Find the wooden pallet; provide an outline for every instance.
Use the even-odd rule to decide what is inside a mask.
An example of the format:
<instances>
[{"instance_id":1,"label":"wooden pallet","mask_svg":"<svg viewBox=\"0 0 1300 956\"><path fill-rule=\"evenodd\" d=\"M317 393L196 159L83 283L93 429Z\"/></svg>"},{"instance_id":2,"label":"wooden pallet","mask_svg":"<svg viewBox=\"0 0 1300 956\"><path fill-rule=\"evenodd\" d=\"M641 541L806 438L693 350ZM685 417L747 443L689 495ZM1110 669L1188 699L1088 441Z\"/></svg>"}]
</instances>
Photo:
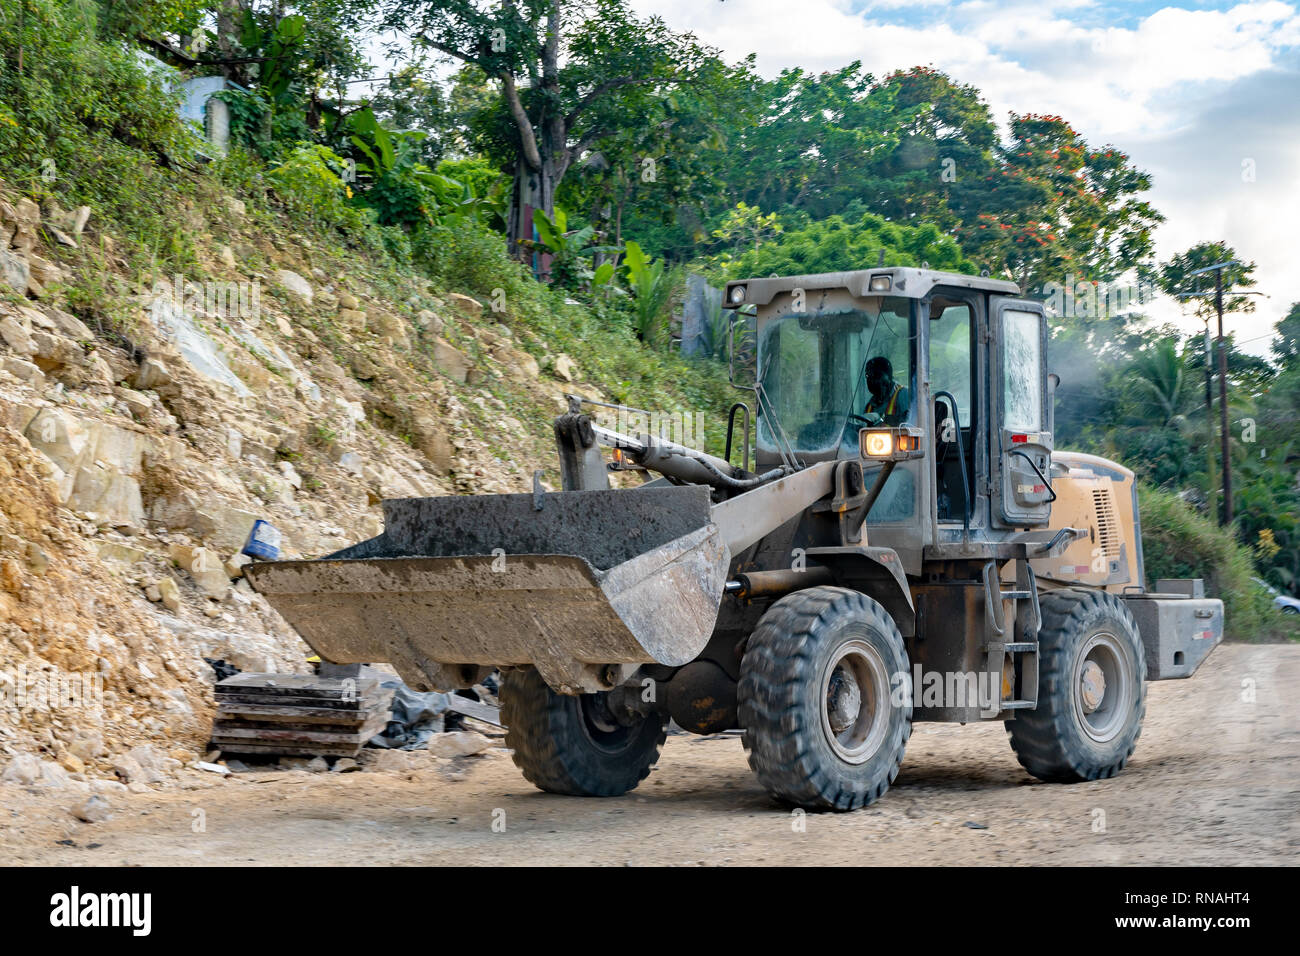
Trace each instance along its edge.
<instances>
[{"instance_id":1,"label":"wooden pallet","mask_svg":"<svg viewBox=\"0 0 1300 956\"><path fill-rule=\"evenodd\" d=\"M328 755L355 756L368 740L385 729L390 715L393 692L372 679L358 681L302 675L241 673L216 684L215 696L218 705L211 743L226 752L237 754Z\"/></svg>"}]
</instances>

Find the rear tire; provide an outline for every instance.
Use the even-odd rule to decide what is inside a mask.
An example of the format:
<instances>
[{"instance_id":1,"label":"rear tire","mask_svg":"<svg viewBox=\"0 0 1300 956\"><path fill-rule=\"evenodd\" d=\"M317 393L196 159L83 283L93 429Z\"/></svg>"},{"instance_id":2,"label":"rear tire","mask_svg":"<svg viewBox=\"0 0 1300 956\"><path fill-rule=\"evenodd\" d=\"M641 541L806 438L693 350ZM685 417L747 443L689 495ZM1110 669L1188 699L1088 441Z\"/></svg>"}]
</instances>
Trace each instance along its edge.
<instances>
[{"instance_id":1,"label":"rear tire","mask_svg":"<svg viewBox=\"0 0 1300 956\"><path fill-rule=\"evenodd\" d=\"M1106 592L1066 588L1043 592L1041 602L1043 622L1039 635L1039 692L1036 710L1017 712L1015 718L1004 723L1020 764L1035 777L1052 782L1078 782L1113 777L1124 767L1135 748L1145 714L1145 653L1134 619L1119 598Z\"/></svg>"},{"instance_id":2,"label":"rear tire","mask_svg":"<svg viewBox=\"0 0 1300 956\"><path fill-rule=\"evenodd\" d=\"M533 667L504 673L500 693L501 715L506 727L506 743L513 751L513 760L528 781L543 791L568 795L609 797L621 795L635 788L646 777L657 760L666 736L666 717L651 714L630 725L615 720L604 707L605 694L561 695L552 690Z\"/></svg>"},{"instance_id":3,"label":"rear tire","mask_svg":"<svg viewBox=\"0 0 1300 956\"><path fill-rule=\"evenodd\" d=\"M765 788L777 799L810 810L848 811L865 806L882 796L898 774L911 728L912 709L907 654L900 632L888 613L875 601L858 592L838 587L815 587L781 598L766 612L748 640L742 660L738 690L739 712L749 763Z\"/></svg>"}]
</instances>

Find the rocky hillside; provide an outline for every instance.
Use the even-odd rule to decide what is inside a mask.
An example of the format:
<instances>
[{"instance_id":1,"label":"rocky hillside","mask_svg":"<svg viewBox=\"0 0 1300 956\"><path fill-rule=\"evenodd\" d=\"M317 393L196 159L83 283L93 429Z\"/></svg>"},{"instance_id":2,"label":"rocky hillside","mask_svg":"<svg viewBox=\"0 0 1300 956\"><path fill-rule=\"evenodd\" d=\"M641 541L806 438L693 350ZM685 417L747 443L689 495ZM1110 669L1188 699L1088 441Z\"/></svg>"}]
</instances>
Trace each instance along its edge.
<instances>
[{"instance_id":1,"label":"rocky hillside","mask_svg":"<svg viewBox=\"0 0 1300 956\"><path fill-rule=\"evenodd\" d=\"M310 652L242 578L240 549L259 518L279 529L285 556L318 557L381 531L381 499L402 496L528 490L534 467L555 471L548 425L567 390L597 396L576 361L478 300L413 276L371 272L364 256L328 249L282 221L258 220L228 193L177 211L177 228L193 239L198 275L138 277L88 207L67 211L0 187L0 664L0 751L9 757L36 754L45 762L11 761L9 771L122 776L127 753L163 755L168 767L196 760L210 729L212 671L203 658L221 658L248 670L303 671Z\"/></svg>"}]
</instances>

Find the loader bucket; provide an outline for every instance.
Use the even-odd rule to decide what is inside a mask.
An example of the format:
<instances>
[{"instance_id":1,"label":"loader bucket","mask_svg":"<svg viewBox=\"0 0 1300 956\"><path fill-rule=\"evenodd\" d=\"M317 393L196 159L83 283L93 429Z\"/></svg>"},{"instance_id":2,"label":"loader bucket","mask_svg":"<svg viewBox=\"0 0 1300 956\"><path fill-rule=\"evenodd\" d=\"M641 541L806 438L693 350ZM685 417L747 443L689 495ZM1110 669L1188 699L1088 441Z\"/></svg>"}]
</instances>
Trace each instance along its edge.
<instances>
[{"instance_id":1,"label":"loader bucket","mask_svg":"<svg viewBox=\"0 0 1300 956\"><path fill-rule=\"evenodd\" d=\"M572 694L609 688L617 677L607 665L650 663L683 665L696 657L711 636L730 561L729 551L709 519L710 501L707 487L681 487L386 500L384 534L319 560L260 563L245 569L250 581L322 657L338 663L390 661L411 685L445 689L474 684L484 667L534 665L554 689Z\"/></svg>"}]
</instances>

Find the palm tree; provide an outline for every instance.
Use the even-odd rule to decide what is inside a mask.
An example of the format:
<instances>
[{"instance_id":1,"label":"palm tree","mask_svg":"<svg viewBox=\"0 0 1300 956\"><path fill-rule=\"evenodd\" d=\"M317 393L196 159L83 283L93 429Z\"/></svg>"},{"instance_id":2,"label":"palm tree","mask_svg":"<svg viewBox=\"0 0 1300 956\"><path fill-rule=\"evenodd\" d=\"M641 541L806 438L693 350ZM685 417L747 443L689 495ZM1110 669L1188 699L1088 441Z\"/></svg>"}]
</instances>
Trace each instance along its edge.
<instances>
[{"instance_id":1,"label":"palm tree","mask_svg":"<svg viewBox=\"0 0 1300 956\"><path fill-rule=\"evenodd\" d=\"M1147 422L1164 427L1173 426L1182 431L1187 427L1189 415L1196 406L1196 390L1189 374L1185 354L1179 352L1174 338L1163 338L1150 347L1142 350L1133 360L1130 366L1130 381L1138 398Z\"/></svg>"}]
</instances>

